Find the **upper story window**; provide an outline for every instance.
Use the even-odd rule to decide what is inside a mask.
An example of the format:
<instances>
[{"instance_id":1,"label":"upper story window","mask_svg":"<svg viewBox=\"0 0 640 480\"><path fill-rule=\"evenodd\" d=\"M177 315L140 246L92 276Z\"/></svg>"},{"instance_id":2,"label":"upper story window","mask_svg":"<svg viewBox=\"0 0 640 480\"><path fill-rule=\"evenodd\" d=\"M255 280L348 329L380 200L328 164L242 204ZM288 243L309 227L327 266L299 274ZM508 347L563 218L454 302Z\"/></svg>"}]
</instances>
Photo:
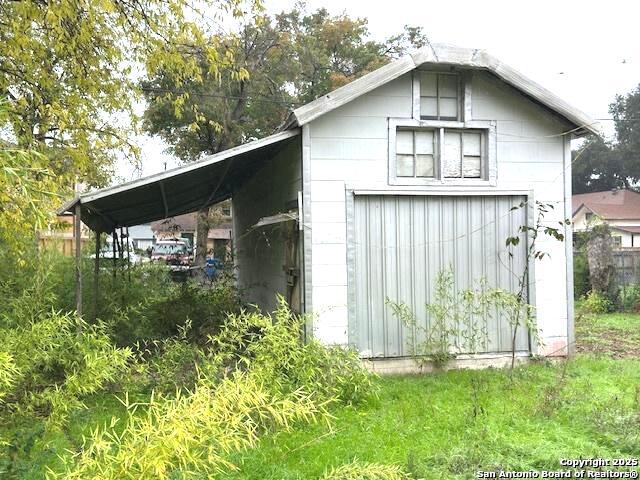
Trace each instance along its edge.
<instances>
[{"instance_id":1,"label":"upper story window","mask_svg":"<svg viewBox=\"0 0 640 480\"><path fill-rule=\"evenodd\" d=\"M444 128L422 128L414 129L398 128L396 132L396 141L395 178L430 178L453 179L457 178L478 179L483 178L486 167L486 145L485 132L478 130L463 130Z\"/></svg>"},{"instance_id":2,"label":"upper story window","mask_svg":"<svg viewBox=\"0 0 640 480\"><path fill-rule=\"evenodd\" d=\"M396 176L401 177L426 178L433 178L435 171L434 167L435 137L433 130L398 130L396 136Z\"/></svg>"},{"instance_id":3,"label":"upper story window","mask_svg":"<svg viewBox=\"0 0 640 480\"><path fill-rule=\"evenodd\" d=\"M496 185L497 180L496 165L496 126L494 121L438 121L393 118L389 120L389 185L414 185L459 184Z\"/></svg>"},{"instance_id":4,"label":"upper story window","mask_svg":"<svg viewBox=\"0 0 640 480\"><path fill-rule=\"evenodd\" d=\"M415 70L412 77L412 87L413 97L411 118L389 118L389 146L388 179L390 185L464 185L497 186L497 145L496 122L492 120L474 120L471 116L470 100L472 95L472 73L458 70L440 71L425 71Z\"/></svg>"},{"instance_id":5,"label":"upper story window","mask_svg":"<svg viewBox=\"0 0 640 480\"><path fill-rule=\"evenodd\" d=\"M482 132L475 130L455 130L443 129L444 145L442 149L442 157L441 162L443 166L443 178L481 178L485 165L484 144L486 143Z\"/></svg>"},{"instance_id":6,"label":"upper story window","mask_svg":"<svg viewBox=\"0 0 640 480\"><path fill-rule=\"evenodd\" d=\"M424 72L420 72L420 118L426 120L459 120L461 116L460 113L460 76L454 73Z\"/></svg>"}]
</instances>

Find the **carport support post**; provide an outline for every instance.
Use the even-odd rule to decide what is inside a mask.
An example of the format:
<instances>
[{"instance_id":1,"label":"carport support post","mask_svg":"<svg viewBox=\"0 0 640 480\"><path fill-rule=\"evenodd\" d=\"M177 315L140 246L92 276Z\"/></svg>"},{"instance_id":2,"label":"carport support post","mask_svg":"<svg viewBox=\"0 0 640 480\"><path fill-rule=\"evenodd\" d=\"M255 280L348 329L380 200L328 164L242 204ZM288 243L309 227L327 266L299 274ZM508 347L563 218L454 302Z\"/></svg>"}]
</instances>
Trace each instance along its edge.
<instances>
[{"instance_id":1,"label":"carport support post","mask_svg":"<svg viewBox=\"0 0 640 480\"><path fill-rule=\"evenodd\" d=\"M94 323L97 319L98 299L99 275L99 268L100 246L100 231L97 230L95 233L95 257L94 264L93 295L93 309L92 316Z\"/></svg>"},{"instance_id":2,"label":"carport support post","mask_svg":"<svg viewBox=\"0 0 640 480\"><path fill-rule=\"evenodd\" d=\"M74 226L75 248L76 278L76 309L78 317L82 317L82 292L81 249L81 205L79 201L75 204L74 217Z\"/></svg>"}]
</instances>

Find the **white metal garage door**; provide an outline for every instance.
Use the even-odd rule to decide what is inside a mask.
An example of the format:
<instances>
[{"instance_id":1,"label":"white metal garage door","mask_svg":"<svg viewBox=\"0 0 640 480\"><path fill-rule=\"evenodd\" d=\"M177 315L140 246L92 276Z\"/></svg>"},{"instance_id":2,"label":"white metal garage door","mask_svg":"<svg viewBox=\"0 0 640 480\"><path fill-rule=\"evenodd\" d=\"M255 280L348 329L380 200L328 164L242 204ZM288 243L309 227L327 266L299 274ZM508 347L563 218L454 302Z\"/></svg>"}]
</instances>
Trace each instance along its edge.
<instances>
[{"instance_id":1,"label":"white metal garage door","mask_svg":"<svg viewBox=\"0 0 640 480\"><path fill-rule=\"evenodd\" d=\"M423 305L433 302L434 280L439 271L450 267L453 271L456 289L469 288L482 278L486 278L490 287L497 287L517 291L518 278L524 267L526 242L522 240L511 256L505 245L506 238L516 234L519 226L526 224L527 208L511 209L526 199L521 196L455 196L355 195L349 229L349 282L350 296L349 327L350 343L357 347L364 357L396 357L409 355L406 327L392 313L390 307L385 305L385 299L404 302L415 312L418 324L428 327L430 320ZM485 319L488 336L481 352L507 352L511 350L511 328L507 320L497 315ZM528 331L520 327L517 342L518 350L529 350Z\"/></svg>"}]
</instances>

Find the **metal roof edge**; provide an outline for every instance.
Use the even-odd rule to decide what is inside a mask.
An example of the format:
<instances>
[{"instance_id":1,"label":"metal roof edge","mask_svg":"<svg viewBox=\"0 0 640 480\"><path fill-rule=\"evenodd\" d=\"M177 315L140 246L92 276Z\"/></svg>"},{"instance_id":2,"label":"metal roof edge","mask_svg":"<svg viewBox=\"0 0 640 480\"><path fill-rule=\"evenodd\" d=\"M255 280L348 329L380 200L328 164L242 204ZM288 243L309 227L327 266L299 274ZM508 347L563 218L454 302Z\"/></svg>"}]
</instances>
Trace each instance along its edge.
<instances>
[{"instance_id":1,"label":"metal roof edge","mask_svg":"<svg viewBox=\"0 0 640 480\"><path fill-rule=\"evenodd\" d=\"M603 134L595 127L600 124L588 115L580 110L570 105L554 93L530 79L523 74L484 51L479 51L477 63L482 65L501 79L515 88L523 92L576 125L576 135L581 135L585 133L590 133L600 136Z\"/></svg>"},{"instance_id":2,"label":"metal roof edge","mask_svg":"<svg viewBox=\"0 0 640 480\"><path fill-rule=\"evenodd\" d=\"M73 198L64 202L59 208L55 210L55 214L58 215L63 215L67 213L74 213L73 210L76 204L80 201L80 198L81 197L77 196Z\"/></svg>"},{"instance_id":3,"label":"metal roof edge","mask_svg":"<svg viewBox=\"0 0 640 480\"><path fill-rule=\"evenodd\" d=\"M341 106L378 87L383 85L400 76L413 70L416 66L411 55L407 55L397 60L391 62L367 74L300 107L294 109L293 113L299 126L306 124L332 110Z\"/></svg>"},{"instance_id":4,"label":"metal roof edge","mask_svg":"<svg viewBox=\"0 0 640 480\"><path fill-rule=\"evenodd\" d=\"M96 190L80 195L79 200L83 203L87 203L117 193L133 189L153 183L168 178L176 176L211 165L229 158L280 142L296 136L300 134L300 129L290 129L228 149L200 160L165 171L128 182L117 185Z\"/></svg>"},{"instance_id":5,"label":"metal roof edge","mask_svg":"<svg viewBox=\"0 0 640 480\"><path fill-rule=\"evenodd\" d=\"M555 112L577 127L572 133L578 136L590 133L600 136L602 135L597 127L599 123L583 112L573 107L553 93L483 50L466 48L443 44L433 44L416 51L367 74L305 105L293 110L293 118L289 119L288 125L302 126L331 111L388 82L425 64L438 64L457 65L466 67L484 69L494 74L503 81Z\"/></svg>"}]
</instances>

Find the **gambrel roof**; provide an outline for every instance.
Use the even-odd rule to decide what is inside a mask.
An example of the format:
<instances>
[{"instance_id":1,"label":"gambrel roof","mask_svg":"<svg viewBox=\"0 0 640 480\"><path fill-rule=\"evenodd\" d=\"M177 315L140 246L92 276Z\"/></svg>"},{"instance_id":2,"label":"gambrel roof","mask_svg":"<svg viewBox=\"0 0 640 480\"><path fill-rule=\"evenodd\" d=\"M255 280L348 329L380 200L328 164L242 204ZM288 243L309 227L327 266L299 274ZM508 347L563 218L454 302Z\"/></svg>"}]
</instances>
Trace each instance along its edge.
<instances>
[{"instance_id":1,"label":"gambrel roof","mask_svg":"<svg viewBox=\"0 0 640 480\"><path fill-rule=\"evenodd\" d=\"M598 135L597 122L581 111L571 106L554 94L489 54L483 50L463 48L441 44L434 44L390 63L293 111L285 127L305 125L323 115L417 68L431 64L456 66L488 71L527 96L565 119L575 127L574 135L580 136L591 133Z\"/></svg>"}]
</instances>

